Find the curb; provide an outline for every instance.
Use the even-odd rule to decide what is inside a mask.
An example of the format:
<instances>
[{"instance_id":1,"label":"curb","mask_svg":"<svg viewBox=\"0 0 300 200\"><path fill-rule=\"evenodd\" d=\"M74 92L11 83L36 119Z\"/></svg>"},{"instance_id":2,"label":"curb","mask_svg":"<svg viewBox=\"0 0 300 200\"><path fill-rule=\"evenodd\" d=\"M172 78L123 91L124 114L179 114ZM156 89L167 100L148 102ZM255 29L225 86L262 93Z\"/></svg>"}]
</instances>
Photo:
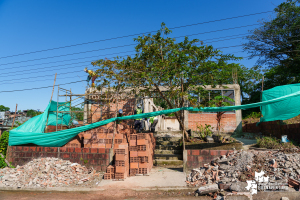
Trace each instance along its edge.
<instances>
[{"instance_id":1,"label":"curb","mask_svg":"<svg viewBox=\"0 0 300 200\"><path fill-rule=\"evenodd\" d=\"M102 189L101 187L97 188L89 188L71 187L67 187L63 188L59 187L47 188L20 188L20 189L13 187L2 187L1 186L0 191L22 191L46 192L54 191L59 192L75 192L73 191L80 192L94 192L108 190L106 189ZM124 190L143 191L147 191L160 190L164 191L173 190L188 190L195 191L195 189L194 188L182 187L146 187L144 188L133 188L135 189L129 188L118 188L118 190Z\"/></svg>"},{"instance_id":2,"label":"curb","mask_svg":"<svg viewBox=\"0 0 300 200\"><path fill-rule=\"evenodd\" d=\"M15 187L2 187L1 186L0 191L27 191L44 192L54 191L61 192L69 192L73 191L80 192L84 192L101 191L105 189L97 188L92 188L68 187L62 188L62 187L44 188L21 188L19 189Z\"/></svg>"}]
</instances>

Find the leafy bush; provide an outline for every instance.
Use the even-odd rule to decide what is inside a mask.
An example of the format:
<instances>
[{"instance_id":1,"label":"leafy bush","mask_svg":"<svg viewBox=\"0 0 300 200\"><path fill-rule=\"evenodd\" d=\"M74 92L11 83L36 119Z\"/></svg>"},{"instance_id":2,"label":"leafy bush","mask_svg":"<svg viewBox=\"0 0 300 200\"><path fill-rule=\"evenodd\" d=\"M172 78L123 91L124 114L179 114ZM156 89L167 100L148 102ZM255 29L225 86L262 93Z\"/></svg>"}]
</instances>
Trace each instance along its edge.
<instances>
[{"instance_id":1,"label":"leafy bush","mask_svg":"<svg viewBox=\"0 0 300 200\"><path fill-rule=\"evenodd\" d=\"M4 168L8 165L5 163L4 157L3 159L0 155L0 168Z\"/></svg>"},{"instance_id":2,"label":"leafy bush","mask_svg":"<svg viewBox=\"0 0 300 200\"><path fill-rule=\"evenodd\" d=\"M3 132L3 133L0 138L0 152L4 157L3 159L0 155L0 168L3 168L7 166L7 164L5 162L4 158L6 157L6 153L8 144L9 133L9 132L7 131Z\"/></svg>"},{"instance_id":3,"label":"leafy bush","mask_svg":"<svg viewBox=\"0 0 300 200\"><path fill-rule=\"evenodd\" d=\"M211 125L209 125L205 124L205 126L201 125L199 126L197 123L196 128L197 126L196 130L197 129L196 131L201 139L204 139L208 136L212 136L212 131L213 127L212 129Z\"/></svg>"},{"instance_id":4,"label":"leafy bush","mask_svg":"<svg viewBox=\"0 0 300 200\"><path fill-rule=\"evenodd\" d=\"M295 147L292 142L282 143L281 144L281 140L274 137L267 137L265 136L261 138L256 138L257 140L257 146L261 148L274 149L290 149Z\"/></svg>"},{"instance_id":5,"label":"leafy bush","mask_svg":"<svg viewBox=\"0 0 300 200\"><path fill-rule=\"evenodd\" d=\"M252 112L246 116L245 119L252 118L260 118L261 117L261 113L259 112Z\"/></svg>"},{"instance_id":6,"label":"leafy bush","mask_svg":"<svg viewBox=\"0 0 300 200\"><path fill-rule=\"evenodd\" d=\"M8 145L9 133L8 131L4 131L0 138L0 153L5 156L6 156L7 147Z\"/></svg>"}]
</instances>

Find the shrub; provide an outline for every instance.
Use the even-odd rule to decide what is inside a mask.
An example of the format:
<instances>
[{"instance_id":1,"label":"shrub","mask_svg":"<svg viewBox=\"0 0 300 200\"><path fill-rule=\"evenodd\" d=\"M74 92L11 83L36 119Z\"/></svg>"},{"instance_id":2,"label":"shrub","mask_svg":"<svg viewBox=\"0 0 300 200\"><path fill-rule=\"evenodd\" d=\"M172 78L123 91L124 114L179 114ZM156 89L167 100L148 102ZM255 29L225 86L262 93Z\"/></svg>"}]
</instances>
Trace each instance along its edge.
<instances>
[{"instance_id":1,"label":"shrub","mask_svg":"<svg viewBox=\"0 0 300 200\"><path fill-rule=\"evenodd\" d=\"M196 128L197 126L196 130L197 129L196 131L201 139L204 139L208 136L212 136L212 131L213 127L212 129L211 125L209 125L205 124L205 126L201 125L199 126L197 123Z\"/></svg>"},{"instance_id":2,"label":"shrub","mask_svg":"<svg viewBox=\"0 0 300 200\"><path fill-rule=\"evenodd\" d=\"M261 113L259 112L253 112L249 114L243 119L254 118L260 118L261 117Z\"/></svg>"},{"instance_id":3,"label":"shrub","mask_svg":"<svg viewBox=\"0 0 300 200\"><path fill-rule=\"evenodd\" d=\"M5 156L6 156L6 153L8 145L9 133L8 131L4 131L0 138L0 153Z\"/></svg>"},{"instance_id":4,"label":"shrub","mask_svg":"<svg viewBox=\"0 0 300 200\"><path fill-rule=\"evenodd\" d=\"M0 155L0 168L3 168L7 166L7 164L5 162L6 153L8 144L9 133L9 132L7 131L3 132L3 133L0 138L0 152L4 157L3 159Z\"/></svg>"},{"instance_id":5,"label":"shrub","mask_svg":"<svg viewBox=\"0 0 300 200\"><path fill-rule=\"evenodd\" d=\"M290 149L295 147L292 142L282 143L281 144L281 140L274 137L267 137L265 136L261 138L256 138L257 140L257 146L261 148L274 149Z\"/></svg>"}]
</instances>

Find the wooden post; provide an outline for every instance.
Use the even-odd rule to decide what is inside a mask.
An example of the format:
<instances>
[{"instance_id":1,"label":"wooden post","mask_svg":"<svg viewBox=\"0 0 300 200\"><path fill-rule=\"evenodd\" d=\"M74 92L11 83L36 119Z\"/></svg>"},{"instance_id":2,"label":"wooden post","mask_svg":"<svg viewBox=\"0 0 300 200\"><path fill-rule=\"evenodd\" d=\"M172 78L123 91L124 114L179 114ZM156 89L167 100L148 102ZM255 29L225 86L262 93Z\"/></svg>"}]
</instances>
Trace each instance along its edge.
<instances>
[{"instance_id":1,"label":"wooden post","mask_svg":"<svg viewBox=\"0 0 300 200\"><path fill-rule=\"evenodd\" d=\"M261 100L260 100L262 103L262 96L264 83L264 75L262 78L262 87L261 96ZM261 112L261 116L262 118L262 114ZM261 110L261 107L260 108Z\"/></svg>"},{"instance_id":2,"label":"wooden post","mask_svg":"<svg viewBox=\"0 0 300 200\"><path fill-rule=\"evenodd\" d=\"M117 117L118 111L118 106L119 100L118 102L119 94L119 88L118 86L116 97L116 102L115 100L116 104L116 110L115 117ZM115 135L117 131L117 121L115 121L114 128L113 138L112 145L112 149L114 149L114 145ZM120 85L120 80L119 83Z\"/></svg>"},{"instance_id":3,"label":"wooden post","mask_svg":"<svg viewBox=\"0 0 300 200\"><path fill-rule=\"evenodd\" d=\"M51 103L54 91L56 79L57 73L55 75L54 81L53 88L50 100L50 104ZM47 119L45 127L45 132L47 132L47 128L49 115L49 110L48 112Z\"/></svg>"},{"instance_id":4,"label":"wooden post","mask_svg":"<svg viewBox=\"0 0 300 200\"><path fill-rule=\"evenodd\" d=\"M14 118L13 120L11 130L13 128L16 114L17 110L18 103L17 105L16 103L16 108Z\"/></svg>"},{"instance_id":5,"label":"wooden post","mask_svg":"<svg viewBox=\"0 0 300 200\"><path fill-rule=\"evenodd\" d=\"M73 124L72 113L71 106L72 96L71 87L70 90L70 112L71 122L71 126Z\"/></svg>"},{"instance_id":6,"label":"wooden post","mask_svg":"<svg viewBox=\"0 0 300 200\"><path fill-rule=\"evenodd\" d=\"M56 119L56 131L58 131L58 123L57 125L58 121L58 108L59 94L59 86L58 84L58 88L57 99L57 106Z\"/></svg>"},{"instance_id":7,"label":"wooden post","mask_svg":"<svg viewBox=\"0 0 300 200\"><path fill-rule=\"evenodd\" d=\"M185 133L184 135L185 131L184 118L184 112L185 111L181 110L181 118L183 126L182 134L183 136L183 150L185 150L185 142L184 137ZM183 80L181 76L181 91L183 95ZM183 101L182 105L184 105L184 101L185 101L184 97L182 97L182 101ZM182 106L181 107L182 109Z\"/></svg>"},{"instance_id":8,"label":"wooden post","mask_svg":"<svg viewBox=\"0 0 300 200\"><path fill-rule=\"evenodd\" d=\"M262 93L263 91L264 81L264 77L263 75L262 82Z\"/></svg>"}]
</instances>

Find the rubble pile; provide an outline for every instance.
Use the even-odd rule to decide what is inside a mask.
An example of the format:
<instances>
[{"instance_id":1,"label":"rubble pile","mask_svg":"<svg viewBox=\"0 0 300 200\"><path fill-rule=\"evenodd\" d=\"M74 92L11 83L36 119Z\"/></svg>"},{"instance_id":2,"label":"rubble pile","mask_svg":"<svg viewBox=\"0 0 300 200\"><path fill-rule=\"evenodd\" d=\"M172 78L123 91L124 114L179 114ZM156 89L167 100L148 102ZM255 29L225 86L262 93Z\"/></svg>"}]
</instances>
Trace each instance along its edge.
<instances>
[{"instance_id":1,"label":"rubble pile","mask_svg":"<svg viewBox=\"0 0 300 200\"><path fill-rule=\"evenodd\" d=\"M94 181L100 176L92 169L87 169L86 167L76 163L72 163L68 161L56 158L41 158L39 159L35 159L29 162L23 166L18 166L15 168L7 168L0 169L0 187L6 187L29 188L40 188L53 187L74 186L83 184L85 187L89 182Z\"/></svg>"},{"instance_id":2,"label":"rubble pile","mask_svg":"<svg viewBox=\"0 0 300 200\"><path fill-rule=\"evenodd\" d=\"M193 187L203 187L210 184L218 184L219 189L235 191L238 192L248 192L245 188L249 184L245 181L250 180L255 180L255 172L264 172L264 177L268 177L268 184L273 183L280 185L284 185L292 187L298 191L300 184L299 180L300 178L300 154L295 152L291 153L265 151L245 151L241 150L239 151L235 151L229 154L217 158L210 163L204 164L204 167L193 169L187 178L187 185ZM260 190L259 186L257 190Z\"/></svg>"}]
</instances>

